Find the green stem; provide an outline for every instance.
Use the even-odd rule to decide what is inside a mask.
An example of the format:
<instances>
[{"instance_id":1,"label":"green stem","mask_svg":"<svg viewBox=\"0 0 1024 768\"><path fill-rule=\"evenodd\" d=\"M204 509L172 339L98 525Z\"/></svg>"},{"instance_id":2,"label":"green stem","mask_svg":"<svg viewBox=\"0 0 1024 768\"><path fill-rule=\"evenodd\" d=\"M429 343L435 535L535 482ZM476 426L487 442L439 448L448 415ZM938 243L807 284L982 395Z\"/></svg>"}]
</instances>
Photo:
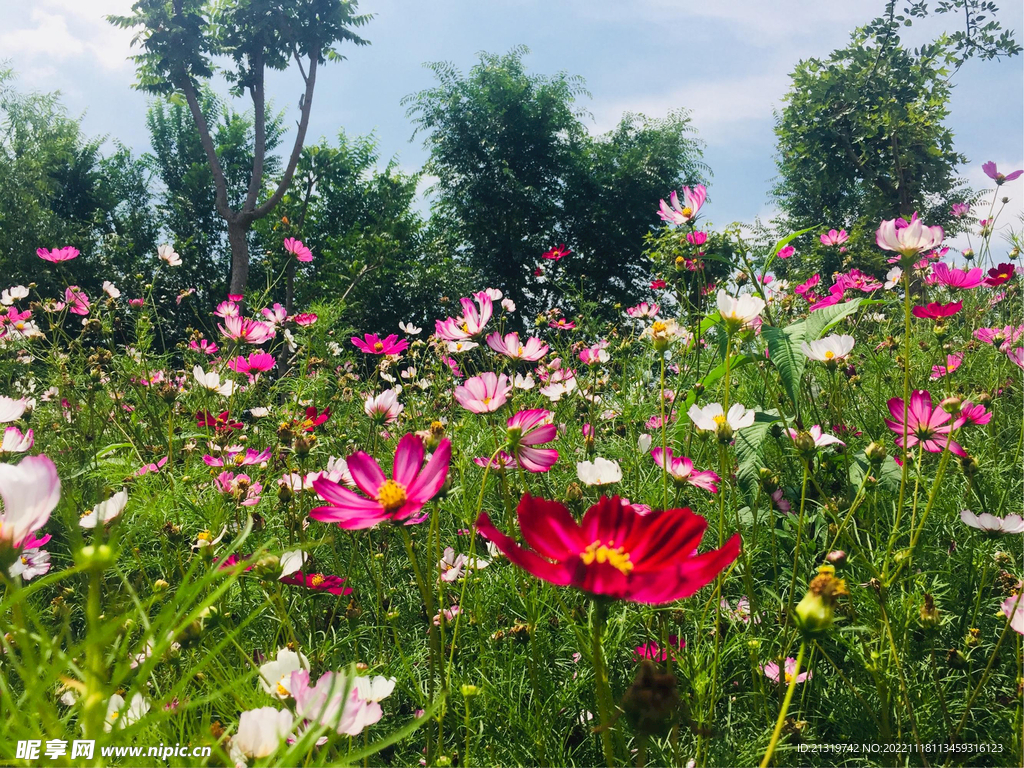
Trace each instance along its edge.
<instances>
[{"instance_id":1,"label":"green stem","mask_svg":"<svg viewBox=\"0 0 1024 768\"><path fill-rule=\"evenodd\" d=\"M793 673L782 704L768 748L760 764L760 768L766 768L771 760L780 737L794 692L802 665L806 649L806 641L801 642Z\"/></svg>"},{"instance_id":2,"label":"green stem","mask_svg":"<svg viewBox=\"0 0 1024 768\"><path fill-rule=\"evenodd\" d=\"M602 640L607 621L608 605L600 598L595 598L592 614L592 650L599 718L599 726L606 765L610 768L614 765L614 748L611 730L613 704L607 668L602 647Z\"/></svg>"}]
</instances>

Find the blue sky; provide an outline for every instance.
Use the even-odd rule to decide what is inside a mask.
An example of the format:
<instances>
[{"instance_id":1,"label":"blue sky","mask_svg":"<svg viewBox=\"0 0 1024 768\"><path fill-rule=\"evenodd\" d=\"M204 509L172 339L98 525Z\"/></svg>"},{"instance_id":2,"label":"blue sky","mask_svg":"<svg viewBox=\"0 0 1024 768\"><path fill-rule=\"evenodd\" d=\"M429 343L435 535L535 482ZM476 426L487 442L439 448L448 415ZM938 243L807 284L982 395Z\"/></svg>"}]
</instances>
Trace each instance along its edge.
<instances>
[{"instance_id":1,"label":"blue sky","mask_svg":"<svg viewBox=\"0 0 1024 768\"><path fill-rule=\"evenodd\" d=\"M446 60L467 71L480 51L504 52L521 43L529 47L528 65L539 74L564 70L584 77L593 98L582 103L594 116L589 128L597 133L610 129L626 110L658 117L677 107L690 109L712 171L710 218L718 225L772 215L768 192L775 176L773 114L788 86L788 74L799 59L824 55L848 42L850 30L882 12L883 0L840 1L808 0L724 0L689 4L674 0L486 0L363 0L359 9L376 17L362 32L372 46L346 49L348 61L324 67L318 79L309 137L333 136L341 126L352 135L376 131L385 158L396 154L403 169L418 169L426 158L420 139L410 143L412 126L400 104L401 97L431 85L432 77L423 62ZM138 151L149 149L144 117L148 97L130 89L135 74L129 61L131 35L104 22L104 14L128 12L132 0L35 0L26 11L26 4L0 4L0 54L18 71L21 88L61 92L70 113L83 116L86 132L118 139ZM956 75L950 123L956 135L957 149L971 160L962 172L978 189L988 185L979 165L992 158L1001 168L1024 167L1024 60L1020 56L1000 62L972 61ZM297 72L272 77L270 88L277 108L287 108L292 126L300 87ZM907 34L906 43L920 43L961 20L939 16L918 24ZM1024 7L1006 2L999 18L1019 35L1024 25ZM1020 209L1024 178L1004 187Z\"/></svg>"}]
</instances>

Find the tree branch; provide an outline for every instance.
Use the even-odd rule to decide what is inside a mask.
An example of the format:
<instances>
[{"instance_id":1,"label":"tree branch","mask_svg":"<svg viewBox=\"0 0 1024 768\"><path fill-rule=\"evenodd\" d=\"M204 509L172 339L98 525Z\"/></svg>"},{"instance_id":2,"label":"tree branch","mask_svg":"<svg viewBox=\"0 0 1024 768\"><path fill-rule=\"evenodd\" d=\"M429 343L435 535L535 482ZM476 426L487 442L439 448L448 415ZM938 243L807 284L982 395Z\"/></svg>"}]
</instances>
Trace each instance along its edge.
<instances>
[{"instance_id":1,"label":"tree branch","mask_svg":"<svg viewBox=\"0 0 1024 768\"><path fill-rule=\"evenodd\" d=\"M310 55L310 63L306 86L301 105L301 113L297 133L289 161L281 180L271 197L262 205L250 214L253 220L261 218L269 213L278 203L288 188L300 157L308 124L315 84L318 61L318 48L313 45L313 51Z\"/></svg>"},{"instance_id":2,"label":"tree branch","mask_svg":"<svg viewBox=\"0 0 1024 768\"><path fill-rule=\"evenodd\" d=\"M254 157L251 177L246 198L242 210L251 211L255 209L255 205L263 182L264 165L266 148L265 111L265 85L263 55L261 50L255 54L253 63L254 75L254 82L249 86L254 106Z\"/></svg>"},{"instance_id":3,"label":"tree branch","mask_svg":"<svg viewBox=\"0 0 1024 768\"><path fill-rule=\"evenodd\" d=\"M216 194L215 200L218 213L229 222L236 216L229 206L227 195L227 185L223 170L217 155L208 124L202 112L194 85L187 74L182 77L181 88L184 93L194 121L199 132L202 145L205 151L214 178Z\"/></svg>"}]
</instances>

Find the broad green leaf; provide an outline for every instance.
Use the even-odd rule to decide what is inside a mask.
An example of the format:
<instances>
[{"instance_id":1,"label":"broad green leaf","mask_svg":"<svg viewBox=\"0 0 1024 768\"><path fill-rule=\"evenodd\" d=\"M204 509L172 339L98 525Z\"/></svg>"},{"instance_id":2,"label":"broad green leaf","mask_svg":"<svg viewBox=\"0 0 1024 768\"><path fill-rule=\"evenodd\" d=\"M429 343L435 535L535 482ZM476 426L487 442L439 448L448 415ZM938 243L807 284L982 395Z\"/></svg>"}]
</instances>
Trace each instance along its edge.
<instances>
[{"instance_id":1,"label":"broad green leaf","mask_svg":"<svg viewBox=\"0 0 1024 768\"><path fill-rule=\"evenodd\" d=\"M771 326L762 326L762 335L767 342L770 359L779 372L784 387L795 409L799 412L799 394L801 381L807 362L807 358L800 346L807 338L806 334L807 328L805 322L797 322L783 329Z\"/></svg>"},{"instance_id":2,"label":"broad green leaf","mask_svg":"<svg viewBox=\"0 0 1024 768\"><path fill-rule=\"evenodd\" d=\"M855 495L866 473L872 474L878 481L878 488L884 491L892 491L898 489L902 476L902 470L891 456L887 456L878 469L873 469L864 452L860 451L853 455L850 465L850 486L849 493L851 498Z\"/></svg>"},{"instance_id":3,"label":"broad green leaf","mask_svg":"<svg viewBox=\"0 0 1024 768\"><path fill-rule=\"evenodd\" d=\"M805 322L807 327L806 336L807 341L813 341L818 339L837 324L857 311L865 300L861 298L857 298L850 301L823 308L810 313Z\"/></svg>"},{"instance_id":4,"label":"broad green leaf","mask_svg":"<svg viewBox=\"0 0 1024 768\"><path fill-rule=\"evenodd\" d=\"M735 446L738 461L737 480L740 489L750 503L754 500L758 484L758 472L764 464L764 446L772 425L778 418L777 411L757 412L755 423L749 427L739 430L736 434Z\"/></svg>"}]
</instances>

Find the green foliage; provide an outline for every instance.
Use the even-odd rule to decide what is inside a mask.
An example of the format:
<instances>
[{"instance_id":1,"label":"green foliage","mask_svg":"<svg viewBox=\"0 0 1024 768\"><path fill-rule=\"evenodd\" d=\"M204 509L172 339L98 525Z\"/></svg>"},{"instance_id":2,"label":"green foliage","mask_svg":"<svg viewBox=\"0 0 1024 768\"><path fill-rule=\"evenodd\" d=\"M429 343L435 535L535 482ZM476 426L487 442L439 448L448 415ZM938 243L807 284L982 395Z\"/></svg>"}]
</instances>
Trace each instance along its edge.
<instances>
[{"instance_id":1,"label":"green foliage","mask_svg":"<svg viewBox=\"0 0 1024 768\"><path fill-rule=\"evenodd\" d=\"M439 178L433 189L437 197L433 213L438 226L449 230L461 256L484 281L508 294L527 315L566 302L566 297L539 283L527 288L536 266L585 285L586 292L606 304L632 299L649 276L640 255L644 235L652 230L658 200L680 183L696 183L707 168L700 163L700 149L684 112L676 112L659 121L628 113L614 131L596 138L586 132L576 100L586 94L582 79L562 72L552 76L531 75L524 64L525 46L504 55L484 54L466 76L445 62L431 65L439 85L404 99L431 153L425 171ZM541 254L561 241L575 252L557 265L541 260Z\"/></svg>"}]
</instances>

